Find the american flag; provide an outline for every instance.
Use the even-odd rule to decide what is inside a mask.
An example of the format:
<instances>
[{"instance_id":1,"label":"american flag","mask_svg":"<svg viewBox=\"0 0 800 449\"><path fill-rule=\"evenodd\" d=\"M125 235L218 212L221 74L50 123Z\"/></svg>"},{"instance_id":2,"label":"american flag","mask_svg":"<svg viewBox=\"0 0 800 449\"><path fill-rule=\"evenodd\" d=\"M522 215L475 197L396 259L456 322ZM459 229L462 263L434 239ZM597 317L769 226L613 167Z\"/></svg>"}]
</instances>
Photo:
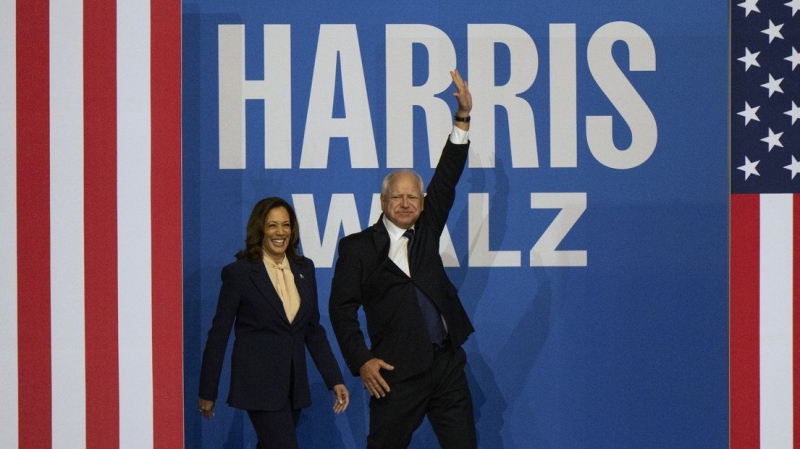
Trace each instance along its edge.
<instances>
[{"instance_id":1,"label":"american flag","mask_svg":"<svg viewBox=\"0 0 800 449\"><path fill-rule=\"evenodd\" d=\"M800 17L800 0L747 0L731 4L731 212L730 326L730 407L731 449L750 448L789 449L800 445L800 327L795 327L794 322L800 323L800 307L796 306L800 293L800 270L795 262L800 254L800 196Z\"/></svg>"},{"instance_id":2,"label":"american flag","mask_svg":"<svg viewBox=\"0 0 800 449\"><path fill-rule=\"evenodd\" d=\"M183 446L181 214L181 0L1 0L0 9L0 319L0 446L8 448L178 448Z\"/></svg>"}]
</instances>

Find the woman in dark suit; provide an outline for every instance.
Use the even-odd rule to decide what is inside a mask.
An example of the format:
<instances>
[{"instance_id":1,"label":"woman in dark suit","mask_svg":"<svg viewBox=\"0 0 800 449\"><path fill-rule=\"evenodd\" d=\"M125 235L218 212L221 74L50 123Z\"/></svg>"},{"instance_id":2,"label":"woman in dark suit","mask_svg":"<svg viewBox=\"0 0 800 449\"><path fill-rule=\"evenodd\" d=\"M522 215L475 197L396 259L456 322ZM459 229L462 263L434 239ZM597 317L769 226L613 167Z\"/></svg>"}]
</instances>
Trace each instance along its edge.
<instances>
[{"instance_id":1,"label":"woman in dark suit","mask_svg":"<svg viewBox=\"0 0 800 449\"><path fill-rule=\"evenodd\" d=\"M335 392L334 413L342 413L349 405L349 393L344 385L339 367L330 347L324 328L320 324L314 263L298 253L299 229L295 212L285 200L273 197L260 200L255 206L247 223L245 248L236 254L236 260L222 269L222 283L217 306L203 356L200 378L199 412L209 420L213 416L221 369L231 328L235 327L235 338L232 356L230 390L227 402L230 406L246 410L255 429L261 449L273 448L286 449L298 448L295 429L302 408L309 406L311 402L307 376L305 348L309 351L328 388Z\"/></svg>"}]
</instances>

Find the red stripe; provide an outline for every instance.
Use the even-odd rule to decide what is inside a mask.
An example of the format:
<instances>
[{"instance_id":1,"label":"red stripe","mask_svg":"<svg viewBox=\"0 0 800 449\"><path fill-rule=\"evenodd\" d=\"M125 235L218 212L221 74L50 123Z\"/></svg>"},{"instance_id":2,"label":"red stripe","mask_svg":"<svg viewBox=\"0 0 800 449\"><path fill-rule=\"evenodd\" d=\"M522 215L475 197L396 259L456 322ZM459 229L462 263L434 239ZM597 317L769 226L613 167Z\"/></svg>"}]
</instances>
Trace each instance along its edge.
<instances>
[{"instance_id":1,"label":"red stripe","mask_svg":"<svg viewBox=\"0 0 800 449\"><path fill-rule=\"evenodd\" d=\"M84 6L84 95L85 109L84 126L85 138L84 177L85 199L85 257L86 383L86 426L87 448L108 448L119 447L119 363L118 341L117 214L117 167L116 144L117 137L116 66L116 3L102 0L86 0Z\"/></svg>"},{"instance_id":2,"label":"red stripe","mask_svg":"<svg viewBox=\"0 0 800 449\"><path fill-rule=\"evenodd\" d=\"M151 14L152 164L152 181L153 295L153 396L156 401L154 408L154 448L169 449L183 447L182 302L181 161L181 1L151 0Z\"/></svg>"},{"instance_id":3,"label":"red stripe","mask_svg":"<svg viewBox=\"0 0 800 449\"><path fill-rule=\"evenodd\" d=\"M800 195L795 194L793 197L793 255L792 259L793 267L793 386L794 400L793 428L795 447L800 443L800 328L800 265L797 264L800 259Z\"/></svg>"},{"instance_id":4,"label":"red stripe","mask_svg":"<svg viewBox=\"0 0 800 449\"><path fill-rule=\"evenodd\" d=\"M759 207L760 203L758 195L750 194L731 195L730 303L730 449L745 449L758 448L760 443L759 410Z\"/></svg>"},{"instance_id":5,"label":"red stripe","mask_svg":"<svg viewBox=\"0 0 800 449\"><path fill-rule=\"evenodd\" d=\"M17 1L16 31L17 125L17 211L18 249L17 253L18 275L18 326L19 446L23 448L50 448L52 443L52 404L50 302L50 227L49 144L49 3L45 0Z\"/></svg>"}]
</instances>

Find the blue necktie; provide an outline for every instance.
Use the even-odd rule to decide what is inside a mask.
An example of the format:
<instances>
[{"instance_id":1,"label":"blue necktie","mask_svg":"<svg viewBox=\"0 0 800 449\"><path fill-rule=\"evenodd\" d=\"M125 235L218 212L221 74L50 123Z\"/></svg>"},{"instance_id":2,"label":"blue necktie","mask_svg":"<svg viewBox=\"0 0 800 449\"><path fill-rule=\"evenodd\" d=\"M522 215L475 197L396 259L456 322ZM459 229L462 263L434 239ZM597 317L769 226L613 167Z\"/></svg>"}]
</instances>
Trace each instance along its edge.
<instances>
[{"instance_id":1,"label":"blue necktie","mask_svg":"<svg viewBox=\"0 0 800 449\"><path fill-rule=\"evenodd\" d=\"M439 312L434 304L424 292L415 286L417 295L417 301L422 311L424 320L430 336L432 343L439 344L446 338L446 331ZM405 231L404 235L408 240L407 246L409 266L409 273L411 265L411 256L414 239L414 229L409 229Z\"/></svg>"}]
</instances>

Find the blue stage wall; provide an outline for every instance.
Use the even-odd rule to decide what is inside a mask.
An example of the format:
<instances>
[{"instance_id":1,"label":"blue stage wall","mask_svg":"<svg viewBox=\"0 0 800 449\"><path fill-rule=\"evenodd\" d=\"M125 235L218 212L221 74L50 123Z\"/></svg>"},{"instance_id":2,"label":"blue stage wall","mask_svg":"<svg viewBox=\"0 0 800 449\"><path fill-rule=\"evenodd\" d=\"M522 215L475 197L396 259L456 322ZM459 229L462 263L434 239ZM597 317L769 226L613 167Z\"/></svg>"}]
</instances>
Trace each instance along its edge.
<instances>
[{"instance_id":1,"label":"blue stage wall","mask_svg":"<svg viewBox=\"0 0 800 449\"><path fill-rule=\"evenodd\" d=\"M427 180L449 131L454 104L448 71L457 67L470 84L474 99L471 154L444 237L444 256L451 277L477 330L466 345L480 448L723 448L728 446L728 2L588 0L460 2L286 1L183 1L183 96L184 288L186 448L255 448L255 436L246 415L225 405L229 367L226 363L216 419L207 423L196 411L199 364L220 286L220 270L242 246L245 224L254 203L265 196L283 196L294 205L300 217L302 251L316 262L322 319L345 372L326 313L338 238L373 224L378 212L376 197L382 177L396 167L413 167ZM333 416L331 395L312 368L313 406L304 411L299 427L301 448L364 448L368 426L367 397L358 378L345 374L353 402L345 415ZM438 447L427 422L414 437L412 448Z\"/></svg>"}]
</instances>

